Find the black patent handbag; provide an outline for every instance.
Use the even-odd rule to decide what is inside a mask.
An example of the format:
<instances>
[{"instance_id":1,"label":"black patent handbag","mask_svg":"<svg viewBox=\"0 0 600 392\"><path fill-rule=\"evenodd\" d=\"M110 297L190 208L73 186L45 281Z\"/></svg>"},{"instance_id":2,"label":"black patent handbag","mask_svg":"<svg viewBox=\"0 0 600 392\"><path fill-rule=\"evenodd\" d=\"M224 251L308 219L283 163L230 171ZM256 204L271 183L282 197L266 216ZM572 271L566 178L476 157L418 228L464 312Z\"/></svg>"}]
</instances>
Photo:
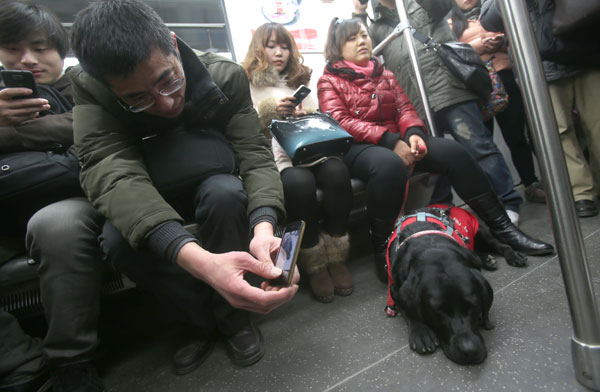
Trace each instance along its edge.
<instances>
[{"instance_id":1,"label":"black patent handbag","mask_svg":"<svg viewBox=\"0 0 600 392\"><path fill-rule=\"evenodd\" d=\"M492 91L492 82L487 67L473 47L467 43L457 42L438 43L431 38L415 30L412 35L429 48L434 50L452 74L465 84L464 85L482 99L487 99Z\"/></svg>"}]
</instances>

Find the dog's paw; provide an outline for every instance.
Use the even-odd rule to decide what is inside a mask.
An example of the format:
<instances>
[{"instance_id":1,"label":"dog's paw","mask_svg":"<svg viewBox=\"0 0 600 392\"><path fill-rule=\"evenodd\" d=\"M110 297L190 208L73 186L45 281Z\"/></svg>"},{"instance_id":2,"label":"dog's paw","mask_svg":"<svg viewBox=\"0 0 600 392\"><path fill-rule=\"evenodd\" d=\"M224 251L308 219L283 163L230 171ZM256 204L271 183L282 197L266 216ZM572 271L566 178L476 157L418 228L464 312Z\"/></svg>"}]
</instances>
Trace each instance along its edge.
<instances>
[{"instance_id":1,"label":"dog's paw","mask_svg":"<svg viewBox=\"0 0 600 392\"><path fill-rule=\"evenodd\" d=\"M492 255L488 254L481 258L482 260L482 266L485 270L492 271L497 270L498 268L498 264L496 258Z\"/></svg>"},{"instance_id":2,"label":"dog's paw","mask_svg":"<svg viewBox=\"0 0 600 392\"><path fill-rule=\"evenodd\" d=\"M505 252L504 256L508 264L515 267L525 267L527 264L527 256L524 254L520 252L512 251L512 250L509 252Z\"/></svg>"},{"instance_id":3,"label":"dog's paw","mask_svg":"<svg viewBox=\"0 0 600 392\"><path fill-rule=\"evenodd\" d=\"M409 332L409 344L411 349L419 354L424 355L433 353L439 345L439 341L435 333L428 327L426 325L416 321L410 321Z\"/></svg>"}]
</instances>

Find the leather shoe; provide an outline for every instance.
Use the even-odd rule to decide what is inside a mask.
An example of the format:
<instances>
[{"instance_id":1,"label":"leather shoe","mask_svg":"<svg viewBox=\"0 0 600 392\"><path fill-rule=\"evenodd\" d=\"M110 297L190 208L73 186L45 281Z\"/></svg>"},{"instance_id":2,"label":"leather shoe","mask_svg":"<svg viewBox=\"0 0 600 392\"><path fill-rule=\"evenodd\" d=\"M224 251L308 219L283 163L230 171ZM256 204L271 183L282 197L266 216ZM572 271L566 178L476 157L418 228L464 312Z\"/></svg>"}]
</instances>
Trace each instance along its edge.
<instances>
[{"instance_id":1,"label":"leather shoe","mask_svg":"<svg viewBox=\"0 0 600 392\"><path fill-rule=\"evenodd\" d=\"M579 217L589 217L598 215L598 209L597 204L594 200L586 199L575 201L575 208L576 212Z\"/></svg>"},{"instance_id":2,"label":"leather shoe","mask_svg":"<svg viewBox=\"0 0 600 392\"><path fill-rule=\"evenodd\" d=\"M262 334L252 321L249 321L249 323L232 336L226 339L226 344L227 350L234 363L240 366L249 366L259 361L264 356L264 352L262 344Z\"/></svg>"},{"instance_id":3,"label":"leather shoe","mask_svg":"<svg viewBox=\"0 0 600 392\"><path fill-rule=\"evenodd\" d=\"M190 341L176 351L173 357L173 372L178 375L183 375L191 372L198 368L208 357L214 346L214 342L211 340L204 340L199 339Z\"/></svg>"}]
</instances>

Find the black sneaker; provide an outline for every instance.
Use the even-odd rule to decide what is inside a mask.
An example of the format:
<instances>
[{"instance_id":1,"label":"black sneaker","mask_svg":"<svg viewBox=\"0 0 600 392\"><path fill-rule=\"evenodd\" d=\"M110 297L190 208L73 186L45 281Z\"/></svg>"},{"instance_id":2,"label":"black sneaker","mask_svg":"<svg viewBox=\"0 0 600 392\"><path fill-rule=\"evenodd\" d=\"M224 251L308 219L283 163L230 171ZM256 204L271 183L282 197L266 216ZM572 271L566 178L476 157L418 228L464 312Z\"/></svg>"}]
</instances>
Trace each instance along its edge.
<instances>
[{"instance_id":1,"label":"black sneaker","mask_svg":"<svg viewBox=\"0 0 600 392\"><path fill-rule=\"evenodd\" d=\"M52 392L104 392L105 390L104 386L94 366L88 362L60 367L51 370Z\"/></svg>"}]
</instances>

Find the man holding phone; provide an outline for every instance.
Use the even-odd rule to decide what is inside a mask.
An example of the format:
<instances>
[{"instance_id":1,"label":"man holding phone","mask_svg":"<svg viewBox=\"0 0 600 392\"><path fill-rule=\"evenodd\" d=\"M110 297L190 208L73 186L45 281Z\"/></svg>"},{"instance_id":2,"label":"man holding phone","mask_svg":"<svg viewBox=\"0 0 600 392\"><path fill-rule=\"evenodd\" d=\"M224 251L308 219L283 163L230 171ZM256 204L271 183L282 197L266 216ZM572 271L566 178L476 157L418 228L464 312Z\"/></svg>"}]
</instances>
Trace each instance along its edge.
<instances>
[{"instance_id":1,"label":"man holding phone","mask_svg":"<svg viewBox=\"0 0 600 392\"><path fill-rule=\"evenodd\" d=\"M95 1L76 15L72 30L72 45L80 64L72 75L76 105L74 111L74 130L78 156L82 165L81 184L92 203L109 219L103 230L103 248L114 264L139 285L148 288L173 309L194 329L195 339L174 356L175 374L191 372L206 359L213 345L215 335L222 336L234 363L246 367L263 357L262 337L246 311L266 313L292 299L298 289L298 274L290 287L273 288L266 280L258 289L243 279L247 271L269 280L281 275L281 270L274 267L272 258L280 243L273 230L284 213L281 183L265 138L260 132L260 124L252 105L247 77L240 65L210 53L198 54L172 33L153 9L138 0ZM198 239L183 227L184 220L196 220L199 228ZM166 179L173 181L171 188L159 185ZM188 154L181 152L191 144L197 146Z\"/></svg>"},{"instance_id":2,"label":"man holding phone","mask_svg":"<svg viewBox=\"0 0 600 392\"><path fill-rule=\"evenodd\" d=\"M68 37L59 20L50 9L25 0L2 0L0 4L0 62L5 69L2 73L6 83L16 82L15 87L0 88L0 164L3 168L0 180L0 264L13 261L13 257L29 252L29 256L39 265L40 293L48 327L44 340L25 335L14 315L0 310L0 390L21 391L37 390L51 381L53 391L103 391L103 386L91 362L98 342L97 329L103 268L102 254L97 241L104 219L83 197L78 177L79 164L74 153L73 143L71 82L68 75L63 74L64 59L68 50ZM39 98L31 97L33 87L38 90Z\"/></svg>"}]
</instances>

